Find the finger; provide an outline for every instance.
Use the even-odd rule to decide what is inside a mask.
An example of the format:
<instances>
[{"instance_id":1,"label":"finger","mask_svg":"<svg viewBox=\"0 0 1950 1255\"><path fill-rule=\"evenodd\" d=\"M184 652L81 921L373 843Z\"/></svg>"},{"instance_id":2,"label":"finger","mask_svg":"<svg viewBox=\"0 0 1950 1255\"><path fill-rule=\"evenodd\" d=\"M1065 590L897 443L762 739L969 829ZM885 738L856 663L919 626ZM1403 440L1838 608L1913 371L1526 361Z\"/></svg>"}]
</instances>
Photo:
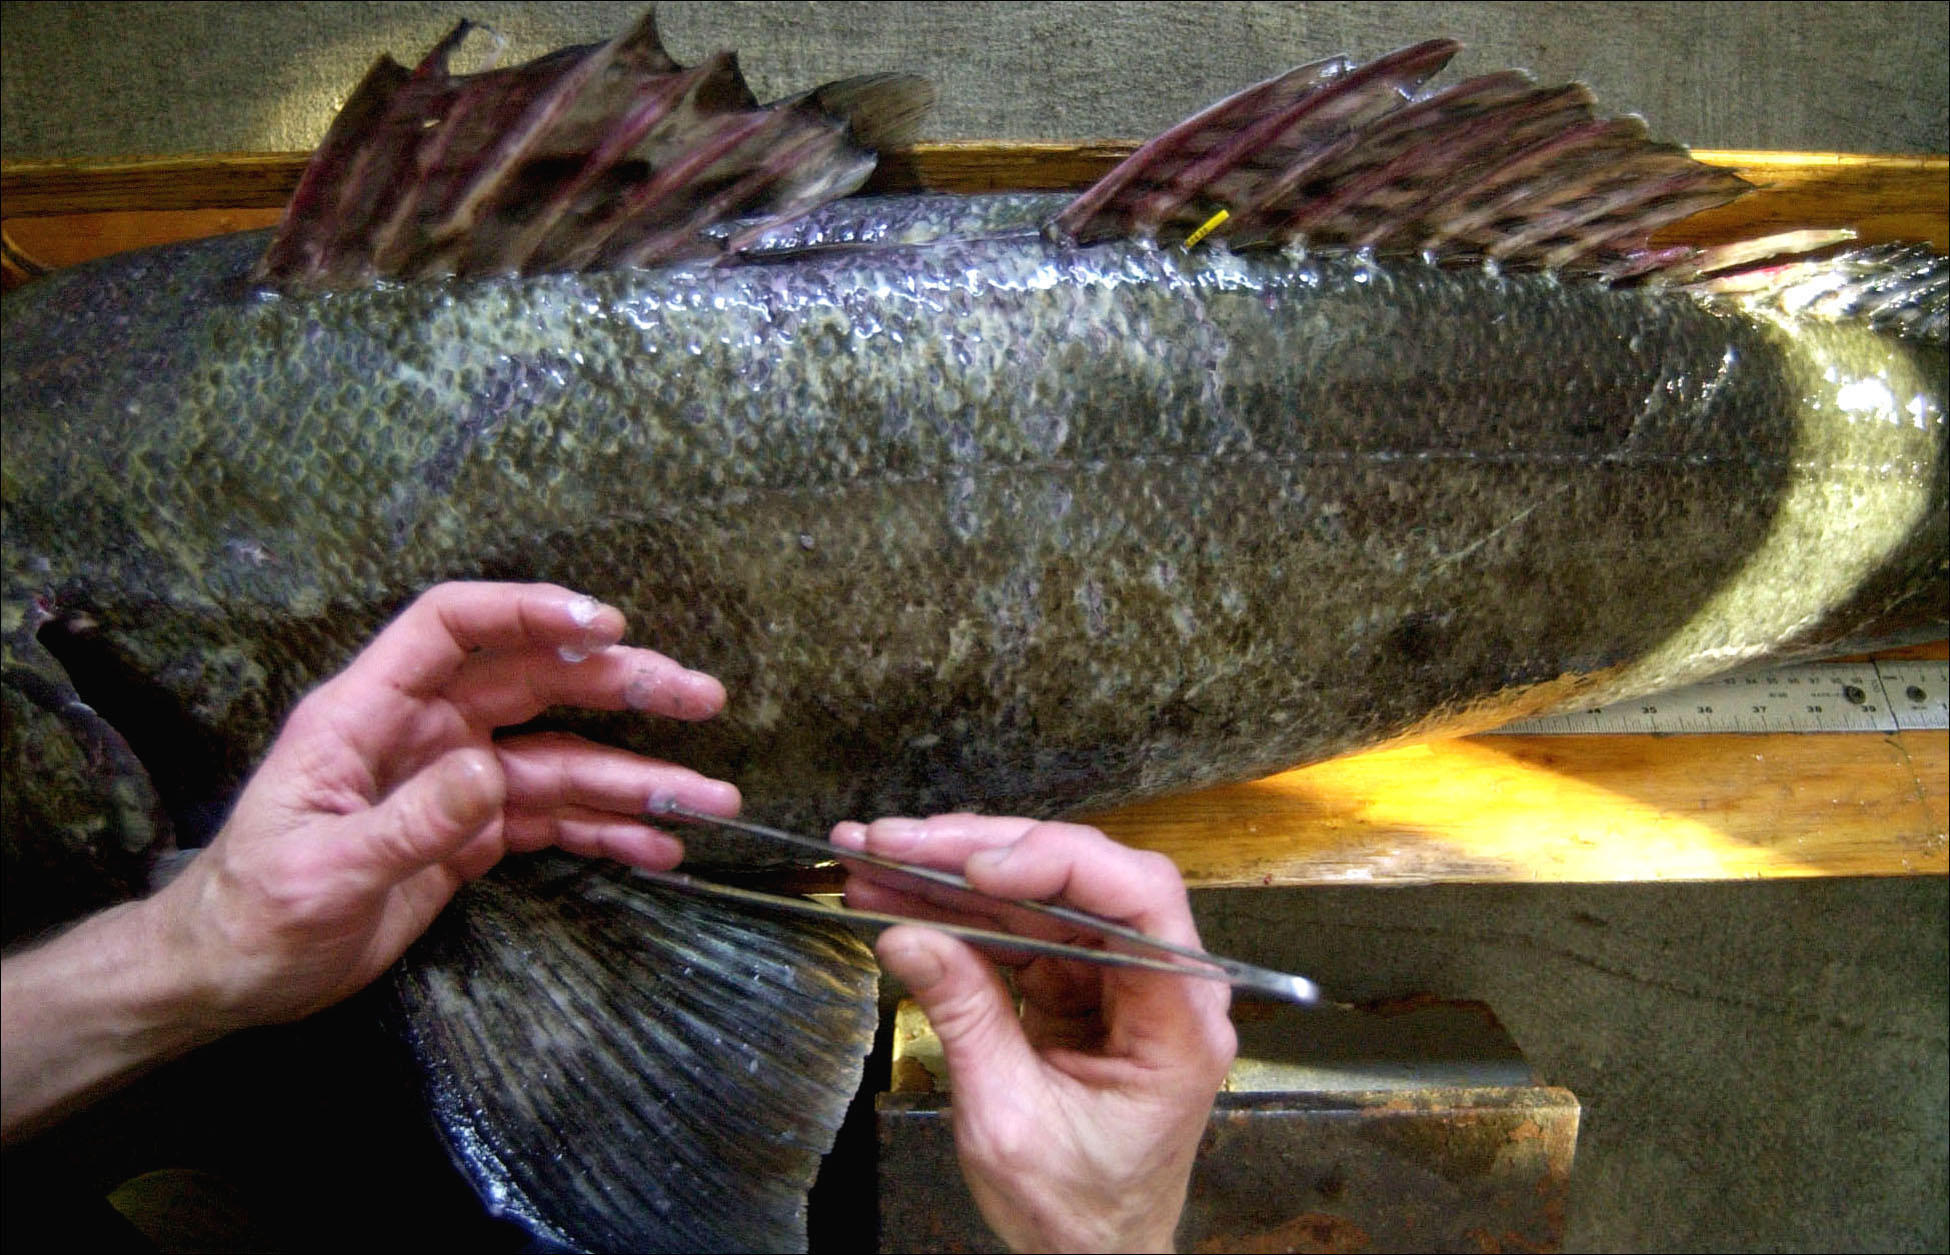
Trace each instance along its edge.
<instances>
[{"instance_id":1,"label":"finger","mask_svg":"<svg viewBox=\"0 0 1950 1255\"><path fill-rule=\"evenodd\" d=\"M855 878L848 881L844 891L845 902L850 907L924 922L938 922L1004 931L989 914L945 909L937 903L886 885L862 881ZM974 942L963 938L989 961L1005 967L1020 968L1033 961L1035 955L1005 945Z\"/></svg>"},{"instance_id":2,"label":"finger","mask_svg":"<svg viewBox=\"0 0 1950 1255\"><path fill-rule=\"evenodd\" d=\"M614 647L576 661L567 661L554 651L527 650L497 654L472 660L439 691L473 726L489 729L523 723L553 705L602 710L633 709L673 718L700 721L721 711L727 696L719 681L648 649Z\"/></svg>"},{"instance_id":3,"label":"finger","mask_svg":"<svg viewBox=\"0 0 1950 1255\"><path fill-rule=\"evenodd\" d=\"M906 871L843 860L849 874L848 893L864 902L869 900L900 904L900 909L925 918L984 927L1002 927L1009 909L978 893L932 882Z\"/></svg>"},{"instance_id":4,"label":"finger","mask_svg":"<svg viewBox=\"0 0 1950 1255\"><path fill-rule=\"evenodd\" d=\"M884 968L905 984L922 1008L941 1041L958 1096L974 1110L1001 1109L1026 1091L1039 1066L996 970L969 947L941 933L912 925L889 929L876 943L876 952Z\"/></svg>"},{"instance_id":5,"label":"finger","mask_svg":"<svg viewBox=\"0 0 1950 1255\"><path fill-rule=\"evenodd\" d=\"M586 657L619 642L626 626L621 612L585 595L555 585L472 582L440 584L419 597L375 638L348 669L345 678L359 684L384 684L414 696L429 696L449 682L474 651L541 649Z\"/></svg>"},{"instance_id":6,"label":"finger","mask_svg":"<svg viewBox=\"0 0 1950 1255\"><path fill-rule=\"evenodd\" d=\"M919 820L887 817L869 825L847 822L834 827L832 841L845 848L861 849L912 864L962 872L968 859L980 851L1001 849L1043 823L1034 819L950 813ZM849 864L849 901L856 885L879 884L900 895L906 913L947 922L968 923L1035 938L1066 942L1091 941L1101 934L1008 905L999 898L1035 896L1024 894L995 894L982 885L973 893L936 885L893 869Z\"/></svg>"},{"instance_id":7,"label":"finger","mask_svg":"<svg viewBox=\"0 0 1950 1255\"><path fill-rule=\"evenodd\" d=\"M515 812L506 819L507 846L511 851L527 853L553 846L584 857L606 858L623 864L655 870L669 870L683 860L683 843L669 834L613 814L575 806L547 812Z\"/></svg>"},{"instance_id":8,"label":"finger","mask_svg":"<svg viewBox=\"0 0 1950 1255\"><path fill-rule=\"evenodd\" d=\"M1129 924L1153 936L1183 945L1196 946L1198 941L1183 880L1170 858L1124 846L1085 825L1048 822L1031 826L1014 844L973 852L965 865L965 877L982 892L1001 897L1058 900L1090 913Z\"/></svg>"},{"instance_id":9,"label":"finger","mask_svg":"<svg viewBox=\"0 0 1950 1255\"><path fill-rule=\"evenodd\" d=\"M497 741L496 750L507 781L509 807L533 812L565 807L580 807L634 820L648 811L660 810L673 803L686 808L729 817L738 814L742 799L736 786L683 767L563 733L543 733Z\"/></svg>"},{"instance_id":10,"label":"finger","mask_svg":"<svg viewBox=\"0 0 1950 1255\"><path fill-rule=\"evenodd\" d=\"M974 851L1013 843L1039 821L1024 818L952 813L921 819L888 816L870 824L844 823L836 826L831 836L835 844L913 863L959 872Z\"/></svg>"},{"instance_id":11,"label":"finger","mask_svg":"<svg viewBox=\"0 0 1950 1255\"><path fill-rule=\"evenodd\" d=\"M454 855L487 832L500 815L507 787L494 754L468 747L448 753L400 784L377 806L347 815L333 831L334 859L354 870L374 889L388 888ZM480 863L478 850L469 861Z\"/></svg>"},{"instance_id":12,"label":"finger","mask_svg":"<svg viewBox=\"0 0 1950 1255\"><path fill-rule=\"evenodd\" d=\"M940 885L904 871L847 863L846 901L862 909L926 920L972 926L1035 939L1073 944L1091 944L1102 936L1100 932L1002 901L973 890ZM1010 950L1006 959L981 946L996 961L1014 964L1024 961L1019 951Z\"/></svg>"},{"instance_id":13,"label":"finger","mask_svg":"<svg viewBox=\"0 0 1950 1255\"><path fill-rule=\"evenodd\" d=\"M474 880L485 874L497 864L505 854L515 849L507 840L505 813L501 825L488 825L453 854L442 860L442 866L461 882Z\"/></svg>"},{"instance_id":14,"label":"finger","mask_svg":"<svg viewBox=\"0 0 1950 1255\"><path fill-rule=\"evenodd\" d=\"M1128 923L1155 937L1191 946L1199 945L1182 879L1168 858L1118 845L1095 830L1077 824L1039 823L1011 846L972 854L966 869L970 881L985 891L1002 895L1059 899L1089 912ZM1107 1048L1113 1054L1172 1068L1221 1069L1229 1054L1228 991L1223 985L1197 978L1115 968L1102 973L1102 1006L1108 1032ZM1060 1014L1071 1005L1071 991L1056 990L1050 1006ZM1031 981L1024 997L1038 999L1043 992Z\"/></svg>"}]
</instances>

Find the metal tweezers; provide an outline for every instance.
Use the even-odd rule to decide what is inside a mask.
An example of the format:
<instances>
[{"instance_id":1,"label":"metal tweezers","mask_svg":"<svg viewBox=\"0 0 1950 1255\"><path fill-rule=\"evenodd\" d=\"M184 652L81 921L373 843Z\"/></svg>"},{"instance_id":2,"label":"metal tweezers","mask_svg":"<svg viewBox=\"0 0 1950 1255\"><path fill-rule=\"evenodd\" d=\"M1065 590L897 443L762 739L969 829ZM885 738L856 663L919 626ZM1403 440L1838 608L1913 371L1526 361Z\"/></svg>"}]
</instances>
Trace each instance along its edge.
<instances>
[{"instance_id":1,"label":"metal tweezers","mask_svg":"<svg viewBox=\"0 0 1950 1255\"><path fill-rule=\"evenodd\" d=\"M924 918L852 909L800 897L772 894L730 886L676 872L635 869L639 876L676 889L877 930L902 924L918 924L965 940L1037 955L1223 981L1242 991L1308 1007L1320 1001L1319 987L1306 977L1278 972L1156 938L1120 923L1069 907L1034 900L998 898L976 889L961 875L833 845L828 841L665 803L642 818L651 825L674 819L741 833L817 854L823 859L870 865L961 892L989 904L1005 906L1052 918L1153 953L1142 954L1070 944Z\"/></svg>"}]
</instances>

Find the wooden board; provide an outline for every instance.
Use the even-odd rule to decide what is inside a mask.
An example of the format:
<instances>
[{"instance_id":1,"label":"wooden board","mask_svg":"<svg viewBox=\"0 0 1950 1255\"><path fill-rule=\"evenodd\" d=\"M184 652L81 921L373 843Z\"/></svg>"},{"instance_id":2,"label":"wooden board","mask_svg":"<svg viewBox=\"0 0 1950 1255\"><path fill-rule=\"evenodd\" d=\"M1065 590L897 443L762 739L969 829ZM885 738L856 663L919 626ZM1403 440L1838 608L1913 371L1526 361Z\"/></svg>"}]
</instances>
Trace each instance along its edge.
<instances>
[{"instance_id":1,"label":"wooden board","mask_svg":"<svg viewBox=\"0 0 1950 1255\"><path fill-rule=\"evenodd\" d=\"M1473 882L1587 882L1946 873L1946 778L1950 776L1950 734L1933 731L1888 734L1476 737L1373 751L1234 786L1129 807L1091 819L1119 841L1168 854L1195 886Z\"/></svg>"},{"instance_id":2,"label":"wooden board","mask_svg":"<svg viewBox=\"0 0 1950 1255\"><path fill-rule=\"evenodd\" d=\"M1950 875L1950 730L1875 734L1480 736L1369 751L1242 784L1144 803L1087 818L1121 841L1168 854L1195 887L1488 882L1596 882L1866 875ZM1950 640L1874 654L1891 659L1950 659Z\"/></svg>"},{"instance_id":3,"label":"wooden board","mask_svg":"<svg viewBox=\"0 0 1950 1255\"><path fill-rule=\"evenodd\" d=\"M1136 806L1096 818L1114 837L1172 855L1193 884L1206 886L1483 881L1591 881L1950 873L1950 733L1914 732L1889 735L1483 737L1379 750L1243 784ZM10 162L0 166L0 212L10 250L50 269L126 249L271 224L303 167L305 154L224 154L101 162ZM1738 169L1758 191L1672 229L1659 238L1706 243L1811 226L1852 226L1864 241L1926 240L1950 252L1950 158L1811 153L1697 151L1700 159ZM1111 143L942 143L886 154L871 186L881 191L1071 189L1087 186L1135 146ZM1946 657L1941 641L1904 656ZM8 285L26 276L8 259Z\"/></svg>"},{"instance_id":4,"label":"wooden board","mask_svg":"<svg viewBox=\"0 0 1950 1255\"><path fill-rule=\"evenodd\" d=\"M1950 730L1876 734L1480 736L1375 750L1244 783L1132 806L1088 818L1118 840L1171 855L1194 887L1491 882L1596 882L1866 875L1950 875ZM1950 659L1950 641L1937 641L1872 655L1888 659Z\"/></svg>"},{"instance_id":5,"label":"wooden board","mask_svg":"<svg viewBox=\"0 0 1950 1255\"><path fill-rule=\"evenodd\" d=\"M7 286L23 281L35 266L52 269L123 250L272 224L303 169L306 153L131 158L117 161L12 161L0 164L0 211L9 248ZM1950 157L1698 150L1699 159L1736 169L1757 186L1755 193L1661 233L1658 240L1710 243L1804 227L1851 226L1864 242L1918 239L1950 252ZM1083 189L1136 147L1129 140L1094 143L943 142L885 153L868 190L893 192L923 189L966 193L1020 189Z\"/></svg>"}]
</instances>

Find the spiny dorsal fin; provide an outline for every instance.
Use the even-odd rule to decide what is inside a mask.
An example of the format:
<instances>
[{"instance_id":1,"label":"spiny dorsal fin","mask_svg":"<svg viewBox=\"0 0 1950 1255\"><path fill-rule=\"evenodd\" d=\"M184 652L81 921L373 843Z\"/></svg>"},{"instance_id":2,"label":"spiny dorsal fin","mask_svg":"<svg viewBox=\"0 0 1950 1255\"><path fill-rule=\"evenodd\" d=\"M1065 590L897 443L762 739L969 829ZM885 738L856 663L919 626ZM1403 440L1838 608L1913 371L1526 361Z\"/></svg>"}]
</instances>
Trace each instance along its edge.
<instances>
[{"instance_id":1,"label":"spiny dorsal fin","mask_svg":"<svg viewBox=\"0 0 1950 1255\"><path fill-rule=\"evenodd\" d=\"M448 277L643 266L719 255L751 233L768 229L856 189L874 168L873 148L909 137L933 98L918 78L884 75L845 80L766 107L758 104L729 52L686 70L667 56L649 16L610 43L561 49L520 66L455 76L447 62L473 27L463 21L412 72L383 57L355 91L311 161L255 277L301 288L345 286L382 278ZM757 220L728 244L706 238L705 229L734 217Z\"/></svg>"},{"instance_id":2,"label":"spiny dorsal fin","mask_svg":"<svg viewBox=\"0 0 1950 1255\"><path fill-rule=\"evenodd\" d=\"M1448 39L1414 45L1355 68L1340 58L1303 67L1229 97L1146 145L1065 209L1050 225L1053 236L1074 244L1115 237L1161 242L1208 234L1238 248L1257 244L1366 248L1621 276L1671 263L1672 257L1650 253L1647 238L1654 229L1742 194L1749 186L1733 173L1694 161L1683 149L1649 140L1637 118L1601 119L1582 85L1540 87L1518 71L1489 74L1431 93L1421 88L1461 47Z\"/></svg>"}]
</instances>

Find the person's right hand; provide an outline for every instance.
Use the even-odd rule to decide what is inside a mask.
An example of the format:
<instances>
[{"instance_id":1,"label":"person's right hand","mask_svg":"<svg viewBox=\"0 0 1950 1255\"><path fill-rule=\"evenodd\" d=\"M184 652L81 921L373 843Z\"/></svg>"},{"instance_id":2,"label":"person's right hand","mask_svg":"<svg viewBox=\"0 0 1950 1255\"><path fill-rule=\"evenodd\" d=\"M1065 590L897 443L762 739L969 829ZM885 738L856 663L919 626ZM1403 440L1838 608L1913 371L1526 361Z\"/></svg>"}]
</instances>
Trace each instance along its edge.
<instances>
[{"instance_id":1,"label":"person's right hand","mask_svg":"<svg viewBox=\"0 0 1950 1255\"><path fill-rule=\"evenodd\" d=\"M876 947L882 964L912 990L942 1042L954 1085L953 1124L963 1172L982 1214L996 1233L1017 1250L1075 1251L1168 1250L1183 1207L1193 1158L1236 1047L1226 984L1201 979L1042 957L1023 963L1014 971L1021 1016L993 966L963 942L920 925L887 930ZM1017 819L944 814L924 821L892 819L836 827L835 844L961 873L982 892L999 897L1059 901L1183 945L1199 945L1182 879L1168 858L1118 845L1091 827ZM939 895L915 896L873 869L855 869L846 896L855 907L992 926L993 916L947 904ZM1074 936L1037 929L1060 941Z\"/></svg>"}]
</instances>

